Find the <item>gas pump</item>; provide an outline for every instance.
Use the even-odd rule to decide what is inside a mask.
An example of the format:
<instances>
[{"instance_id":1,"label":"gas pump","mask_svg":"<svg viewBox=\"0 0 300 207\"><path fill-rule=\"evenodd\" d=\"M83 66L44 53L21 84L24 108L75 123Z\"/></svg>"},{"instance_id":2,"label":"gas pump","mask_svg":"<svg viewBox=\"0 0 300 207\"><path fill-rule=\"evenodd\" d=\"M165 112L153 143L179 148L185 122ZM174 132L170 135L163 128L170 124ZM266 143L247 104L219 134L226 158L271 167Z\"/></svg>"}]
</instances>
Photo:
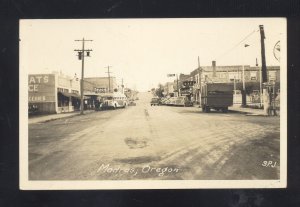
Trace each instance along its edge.
<instances>
[{"instance_id":1,"label":"gas pump","mask_svg":"<svg viewBox=\"0 0 300 207\"><path fill-rule=\"evenodd\" d=\"M263 94L264 110L266 115L271 116L277 116L275 100L276 97L275 82L270 82L266 83L263 83Z\"/></svg>"}]
</instances>

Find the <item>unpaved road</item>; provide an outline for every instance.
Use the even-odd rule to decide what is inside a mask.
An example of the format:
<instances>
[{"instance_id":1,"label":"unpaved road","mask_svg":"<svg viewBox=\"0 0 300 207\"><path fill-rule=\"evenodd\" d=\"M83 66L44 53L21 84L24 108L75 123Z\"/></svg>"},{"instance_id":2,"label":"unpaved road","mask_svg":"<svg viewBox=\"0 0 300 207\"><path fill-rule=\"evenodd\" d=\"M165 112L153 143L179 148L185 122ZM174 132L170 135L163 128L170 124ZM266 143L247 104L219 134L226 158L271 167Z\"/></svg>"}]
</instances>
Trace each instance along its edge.
<instances>
[{"instance_id":1,"label":"unpaved road","mask_svg":"<svg viewBox=\"0 0 300 207\"><path fill-rule=\"evenodd\" d=\"M242 114L230 112L226 114L213 112L208 114L202 113L199 108L191 107L150 106L149 101L151 97L150 93L140 93L137 105L118 110L104 111L47 122L29 125L29 180L99 180L166 179L170 180L209 179L279 179L279 117L272 117L246 116ZM265 162L272 163L266 167Z\"/></svg>"}]
</instances>

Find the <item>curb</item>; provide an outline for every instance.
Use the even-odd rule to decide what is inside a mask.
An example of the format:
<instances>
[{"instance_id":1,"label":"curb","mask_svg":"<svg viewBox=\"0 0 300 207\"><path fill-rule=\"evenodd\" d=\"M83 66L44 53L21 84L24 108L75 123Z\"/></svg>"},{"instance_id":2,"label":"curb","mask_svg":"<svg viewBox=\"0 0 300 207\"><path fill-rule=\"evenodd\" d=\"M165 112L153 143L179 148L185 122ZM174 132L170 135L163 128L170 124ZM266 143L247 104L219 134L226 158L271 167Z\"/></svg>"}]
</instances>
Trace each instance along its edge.
<instances>
[{"instance_id":1,"label":"curb","mask_svg":"<svg viewBox=\"0 0 300 207\"><path fill-rule=\"evenodd\" d=\"M228 110L238 112L246 115L247 116L268 116L266 115L254 112L249 111L245 111L232 108L231 108Z\"/></svg>"},{"instance_id":2,"label":"curb","mask_svg":"<svg viewBox=\"0 0 300 207\"><path fill-rule=\"evenodd\" d=\"M77 114L74 114L66 116L59 117L47 119L48 120L43 120L30 123L30 119L28 120L28 124L44 123L52 121L61 119L66 118L72 117L80 115L80 113L75 113ZM87 112L83 115L89 114L94 112L96 111L85 111Z\"/></svg>"}]
</instances>

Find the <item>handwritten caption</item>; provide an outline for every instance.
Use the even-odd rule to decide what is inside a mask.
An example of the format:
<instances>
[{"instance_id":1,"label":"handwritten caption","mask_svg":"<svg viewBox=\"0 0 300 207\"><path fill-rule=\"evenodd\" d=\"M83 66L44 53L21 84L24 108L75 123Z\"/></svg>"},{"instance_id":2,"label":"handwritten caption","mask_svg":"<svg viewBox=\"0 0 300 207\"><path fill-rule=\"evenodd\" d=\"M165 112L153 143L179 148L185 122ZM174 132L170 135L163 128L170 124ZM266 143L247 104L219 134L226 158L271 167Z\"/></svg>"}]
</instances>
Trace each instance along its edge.
<instances>
[{"instance_id":1,"label":"handwritten caption","mask_svg":"<svg viewBox=\"0 0 300 207\"><path fill-rule=\"evenodd\" d=\"M101 164L97 170L97 173L119 174L130 174L134 176L138 175L139 173L146 174L150 173L153 174L157 174L157 176L161 177L172 174L177 173L181 170L180 169L175 167L155 167L148 165L143 166L139 168L123 168L119 166L115 167L110 165L111 164Z\"/></svg>"}]
</instances>

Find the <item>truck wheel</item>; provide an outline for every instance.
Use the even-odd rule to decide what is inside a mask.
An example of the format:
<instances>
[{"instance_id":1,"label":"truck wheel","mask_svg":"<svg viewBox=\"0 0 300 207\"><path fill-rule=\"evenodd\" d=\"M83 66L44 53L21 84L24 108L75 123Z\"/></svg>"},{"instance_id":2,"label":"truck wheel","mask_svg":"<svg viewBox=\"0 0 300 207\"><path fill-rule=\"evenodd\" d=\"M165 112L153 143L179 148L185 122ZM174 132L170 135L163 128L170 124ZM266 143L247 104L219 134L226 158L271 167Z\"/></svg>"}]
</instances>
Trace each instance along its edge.
<instances>
[{"instance_id":1,"label":"truck wheel","mask_svg":"<svg viewBox=\"0 0 300 207\"><path fill-rule=\"evenodd\" d=\"M202 108L203 112L208 113L210 112L210 108L207 106L203 106Z\"/></svg>"},{"instance_id":2,"label":"truck wheel","mask_svg":"<svg viewBox=\"0 0 300 207\"><path fill-rule=\"evenodd\" d=\"M223 108L222 111L223 113L227 113L228 112L228 108L226 107L227 108Z\"/></svg>"}]
</instances>

